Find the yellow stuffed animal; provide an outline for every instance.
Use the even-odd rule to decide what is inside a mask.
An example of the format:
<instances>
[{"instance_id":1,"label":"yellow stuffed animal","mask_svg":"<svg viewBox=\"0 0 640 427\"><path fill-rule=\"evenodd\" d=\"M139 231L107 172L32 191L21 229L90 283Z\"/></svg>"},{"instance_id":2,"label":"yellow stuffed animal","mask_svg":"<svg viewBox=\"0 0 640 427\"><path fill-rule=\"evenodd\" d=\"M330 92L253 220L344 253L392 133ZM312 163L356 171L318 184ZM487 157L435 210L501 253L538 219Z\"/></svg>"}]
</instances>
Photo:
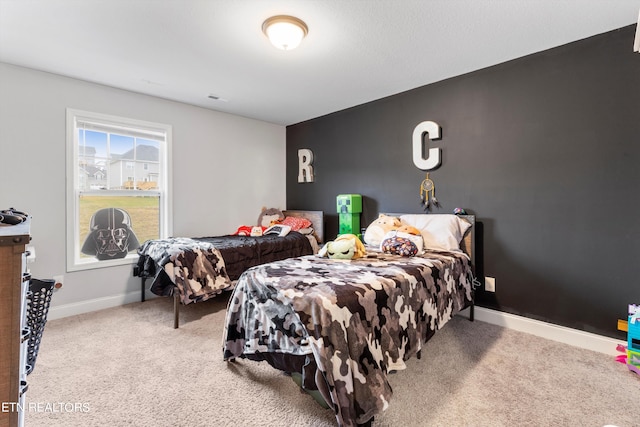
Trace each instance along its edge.
<instances>
[{"instance_id":1,"label":"yellow stuffed animal","mask_svg":"<svg viewBox=\"0 0 640 427\"><path fill-rule=\"evenodd\" d=\"M327 242L318 253L319 256L327 256L332 259L356 259L364 256L366 252L364 245L356 235L352 234L344 234L339 236L333 241Z\"/></svg>"}]
</instances>

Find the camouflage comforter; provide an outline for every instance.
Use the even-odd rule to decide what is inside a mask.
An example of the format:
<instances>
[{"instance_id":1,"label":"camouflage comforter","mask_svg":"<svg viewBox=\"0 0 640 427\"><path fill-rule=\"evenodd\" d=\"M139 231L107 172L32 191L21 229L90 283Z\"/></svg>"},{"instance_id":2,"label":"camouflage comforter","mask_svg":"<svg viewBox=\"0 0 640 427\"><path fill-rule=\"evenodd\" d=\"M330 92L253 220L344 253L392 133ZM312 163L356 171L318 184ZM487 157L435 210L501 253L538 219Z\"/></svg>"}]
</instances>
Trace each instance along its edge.
<instances>
[{"instance_id":1,"label":"camouflage comforter","mask_svg":"<svg viewBox=\"0 0 640 427\"><path fill-rule=\"evenodd\" d=\"M223 339L223 356L225 360L241 357L271 362L278 357L312 356L326 383L339 425L352 426L368 422L377 413L386 409L393 393L386 374L405 367L404 362L417 353L425 342L457 312L467 306L472 297L472 276L469 259L462 253L428 252L423 255L409 258L375 252L364 258L350 261L333 260L314 256L299 257L255 267L245 272L238 281L229 302Z\"/></svg>"},{"instance_id":2,"label":"camouflage comforter","mask_svg":"<svg viewBox=\"0 0 640 427\"><path fill-rule=\"evenodd\" d=\"M237 280L244 271L253 266L297 256L309 255L314 253L309 237L296 232L291 232L285 236L270 235L262 236L245 236L233 235L191 238L171 238L145 241L138 251L138 277L153 278L150 289L155 295L170 296L177 292L183 305L206 300L232 287L232 281Z\"/></svg>"},{"instance_id":3,"label":"camouflage comforter","mask_svg":"<svg viewBox=\"0 0 640 427\"><path fill-rule=\"evenodd\" d=\"M227 274L224 261L220 252L212 243L186 238L169 238L147 241L137 250L140 256L139 263L145 271L154 271L154 282L152 288L157 284L162 283L161 277L176 286L167 288L170 295L177 291L183 304L206 300L232 286L232 282Z\"/></svg>"}]
</instances>

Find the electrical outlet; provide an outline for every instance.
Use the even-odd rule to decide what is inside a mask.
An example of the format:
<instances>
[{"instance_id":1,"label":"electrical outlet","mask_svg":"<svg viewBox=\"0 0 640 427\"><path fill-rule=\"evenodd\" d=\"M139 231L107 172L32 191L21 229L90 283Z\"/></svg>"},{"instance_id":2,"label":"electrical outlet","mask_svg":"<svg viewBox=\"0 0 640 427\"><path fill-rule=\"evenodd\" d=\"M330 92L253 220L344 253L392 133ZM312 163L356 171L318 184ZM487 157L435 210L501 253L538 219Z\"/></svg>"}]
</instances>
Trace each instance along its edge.
<instances>
[{"instance_id":1,"label":"electrical outlet","mask_svg":"<svg viewBox=\"0 0 640 427\"><path fill-rule=\"evenodd\" d=\"M54 291L60 289L63 285L64 280L64 276L62 275L56 275L58 276L53 276L52 280L53 279L55 283L54 286Z\"/></svg>"},{"instance_id":2,"label":"electrical outlet","mask_svg":"<svg viewBox=\"0 0 640 427\"><path fill-rule=\"evenodd\" d=\"M496 290L496 285L495 278L491 277L485 277L485 291L490 292L495 292Z\"/></svg>"},{"instance_id":3,"label":"electrical outlet","mask_svg":"<svg viewBox=\"0 0 640 427\"><path fill-rule=\"evenodd\" d=\"M31 245L27 245L26 248L26 252L28 253L27 258L27 263L31 263L35 262L36 257L36 253L35 246Z\"/></svg>"}]
</instances>

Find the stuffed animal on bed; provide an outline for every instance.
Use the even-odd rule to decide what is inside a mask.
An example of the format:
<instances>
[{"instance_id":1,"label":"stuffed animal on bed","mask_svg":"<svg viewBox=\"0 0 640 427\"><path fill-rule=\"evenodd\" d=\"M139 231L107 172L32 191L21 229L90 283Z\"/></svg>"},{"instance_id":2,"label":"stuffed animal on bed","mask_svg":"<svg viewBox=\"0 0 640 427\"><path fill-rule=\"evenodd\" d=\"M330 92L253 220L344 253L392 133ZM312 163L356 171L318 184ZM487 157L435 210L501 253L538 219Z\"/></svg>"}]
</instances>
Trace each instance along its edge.
<instances>
[{"instance_id":1,"label":"stuffed animal on bed","mask_svg":"<svg viewBox=\"0 0 640 427\"><path fill-rule=\"evenodd\" d=\"M421 236L421 232L415 227L408 225L404 224L402 225L395 230L400 233L404 233L419 236Z\"/></svg>"},{"instance_id":2,"label":"stuffed animal on bed","mask_svg":"<svg viewBox=\"0 0 640 427\"><path fill-rule=\"evenodd\" d=\"M327 242L317 254L322 257L326 256L332 259L340 259L344 260L355 259L362 257L367 253L363 244L357 236L353 234L344 234L339 236L333 241Z\"/></svg>"},{"instance_id":3,"label":"stuffed animal on bed","mask_svg":"<svg viewBox=\"0 0 640 427\"><path fill-rule=\"evenodd\" d=\"M256 226L240 226L233 235L248 236L262 236L266 230L267 229L266 227Z\"/></svg>"},{"instance_id":4,"label":"stuffed animal on bed","mask_svg":"<svg viewBox=\"0 0 640 427\"><path fill-rule=\"evenodd\" d=\"M257 221L257 225L263 227L269 227L276 224L280 223L285 218L284 213L280 210L276 208L269 208L263 207Z\"/></svg>"},{"instance_id":5,"label":"stuffed animal on bed","mask_svg":"<svg viewBox=\"0 0 640 427\"><path fill-rule=\"evenodd\" d=\"M419 230L413 226L402 224L401 226L394 230L389 231L382 239L380 246L380 250L385 253L399 255L409 257L414 256L423 251L423 239Z\"/></svg>"},{"instance_id":6,"label":"stuffed animal on bed","mask_svg":"<svg viewBox=\"0 0 640 427\"><path fill-rule=\"evenodd\" d=\"M364 240L366 244L374 246L379 246L384 236L390 231L398 229L402 224L399 218L383 214L379 214L379 217L370 224L367 228L364 235Z\"/></svg>"},{"instance_id":7,"label":"stuffed animal on bed","mask_svg":"<svg viewBox=\"0 0 640 427\"><path fill-rule=\"evenodd\" d=\"M256 226L244 225L240 226L233 235L250 236L262 236L268 228L275 224L279 224L285 218L284 214L281 210L274 208L269 208L263 207L259 216Z\"/></svg>"}]
</instances>

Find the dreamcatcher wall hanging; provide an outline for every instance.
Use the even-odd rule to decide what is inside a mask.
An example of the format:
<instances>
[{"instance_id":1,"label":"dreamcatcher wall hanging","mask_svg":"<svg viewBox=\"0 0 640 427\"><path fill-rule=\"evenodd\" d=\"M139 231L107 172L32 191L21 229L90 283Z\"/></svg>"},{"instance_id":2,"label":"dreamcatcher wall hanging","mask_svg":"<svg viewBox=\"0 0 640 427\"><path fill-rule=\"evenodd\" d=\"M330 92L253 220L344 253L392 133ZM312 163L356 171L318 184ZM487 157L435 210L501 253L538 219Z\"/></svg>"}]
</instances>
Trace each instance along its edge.
<instances>
[{"instance_id":1,"label":"dreamcatcher wall hanging","mask_svg":"<svg viewBox=\"0 0 640 427\"><path fill-rule=\"evenodd\" d=\"M441 207L435 195L435 186L433 182L429 177L429 173L427 173L425 178L420 185L420 194L421 204L424 211L429 212L432 208Z\"/></svg>"},{"instance_id":2,"label":"dreamcatcher wall hanging","mask_svg":"<svg viewBox=\"0 0 640 427\"><path fill-rule=\"evenodd\" d=\"M428 150L423 150L424 142L424 135L427 134L429 140L440 139L441 134L439 125L432 121L425 121L418 124L413 132L413 162L420 170L427 171L437 169L441 163L441 149L433 147ZM427 213L433 208L439 208L440 205L435 195L435 186L433 182L429 177L428 171L426 177L420 184L420 195L421 205ZM425 159L424 155L425 151L427 155Z\"/></svg>"}]
</instances>

